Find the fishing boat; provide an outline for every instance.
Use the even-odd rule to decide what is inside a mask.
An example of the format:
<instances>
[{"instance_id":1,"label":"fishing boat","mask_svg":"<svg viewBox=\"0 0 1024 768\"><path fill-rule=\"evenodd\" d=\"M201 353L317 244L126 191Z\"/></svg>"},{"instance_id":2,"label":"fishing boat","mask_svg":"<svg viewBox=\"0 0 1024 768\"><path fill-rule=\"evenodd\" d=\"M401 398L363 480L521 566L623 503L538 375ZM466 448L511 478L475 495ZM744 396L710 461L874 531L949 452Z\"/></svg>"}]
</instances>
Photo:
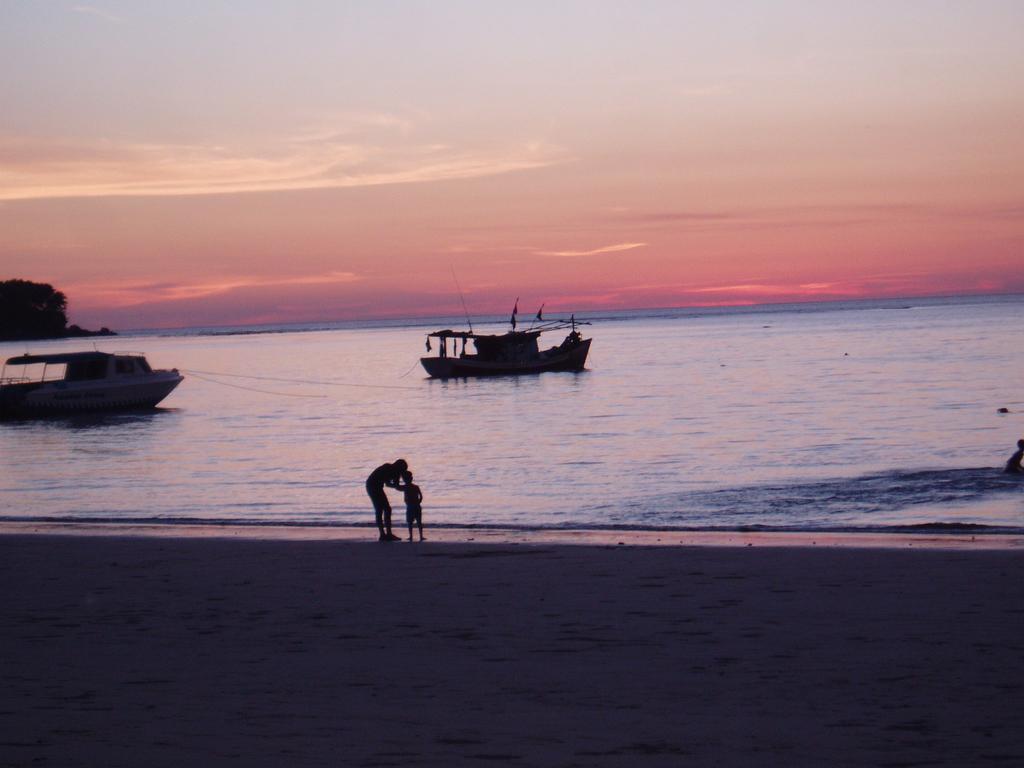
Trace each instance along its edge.
<instances>
[{"instance_id":1,"label":"fishing boat","mask_svg":"<svg viewBox=\"0 0 1024 768\"><path fill-rule=\"evenodd\" d=\"M0 375L0 418L19 418L98 411L132 410L153 408L168 395L185 378L176 370L153 370L143 355L135 353L107 353L95 351L33 355L27 354L7 359ZM17 368L20 376L8 376L8 368Z\"/></svg>"},{"instance_id":2,"label":"fishing boat","mask_svg":"<svg viewBox=\"0 0 1024 768\"><path fill-rule=\"evenodd\" d=\"M576 326L588 324L575 319L542 321L542 307L536 316L540 324L523 331L516 330L517 303L512 315L512 330L502 334L484 334L468 331L441 330L430 333L427 338L427 351L431 351L431 339L437 339L438 355L421 358L421 363L431 378L448 378L530 374L552 371L580 371L584 369L591 342L590 338L584 338ZM568 333L559 345L541 350L539 338L543 333L567 329ZM449 339L452 343L449 351ZM472 342L472 351L468 346Z\"/></svg>"}]
</instances>

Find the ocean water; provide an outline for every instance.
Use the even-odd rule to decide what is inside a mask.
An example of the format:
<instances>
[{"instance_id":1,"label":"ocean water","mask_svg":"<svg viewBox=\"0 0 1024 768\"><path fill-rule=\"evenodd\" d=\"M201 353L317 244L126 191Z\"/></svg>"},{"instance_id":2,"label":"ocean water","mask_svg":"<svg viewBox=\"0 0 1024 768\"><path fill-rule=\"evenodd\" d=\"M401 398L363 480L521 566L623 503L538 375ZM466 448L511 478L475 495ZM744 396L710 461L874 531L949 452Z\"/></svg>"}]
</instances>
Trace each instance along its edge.
<instances>
[{"instance_id":1,"label":"ocean water","mask_svg":"<svg viewBox=\"0 0 1024 768\"><path fill-rule=\"evenodd\" d=\"M368 472L384 461L406 457L423 491L425 526L608 527L710 529L1024 531L1024 480L999 471L1024 431L1022 296L863 302L592 314L585 332L594 339L586 372L473 380L429 381L418 364L428 330L462 326L458 319L134 333L107 339L0 345L0 356L85 349L144 352L154 367L181 369L187 379L155 412L0 423L0 520L141 521L175 525L205 522L245 525L372 525L372 510L363 485ZM404 524L400 495L392 492L397 522ZM478 321L476 330L504 330Z\"/></svg>"}]
</instances>

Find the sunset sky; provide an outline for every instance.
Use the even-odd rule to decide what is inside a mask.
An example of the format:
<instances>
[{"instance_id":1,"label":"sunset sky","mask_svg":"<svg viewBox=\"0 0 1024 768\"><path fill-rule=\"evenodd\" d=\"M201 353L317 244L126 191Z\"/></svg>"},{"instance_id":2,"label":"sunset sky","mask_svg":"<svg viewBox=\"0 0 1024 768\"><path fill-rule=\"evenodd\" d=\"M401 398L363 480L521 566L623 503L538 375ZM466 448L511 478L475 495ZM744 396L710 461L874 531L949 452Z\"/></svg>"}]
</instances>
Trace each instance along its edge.
<instances>
[{"instance_id":1,"label":"sunset sky","mask_svg":"<svg viewBox=\"0 0 1024 768\"><path fill-rule=\"evenodd\" d=\"M461 312L454 271L472 313L505 312L517 295L531 311L543 301L554 311L992 292L1024 292L1024 2L1009 2L309 2L0 2L0 277L50 282L68 294L72 323L123 328L408 316Z\"/></svg>"}]
</instances>

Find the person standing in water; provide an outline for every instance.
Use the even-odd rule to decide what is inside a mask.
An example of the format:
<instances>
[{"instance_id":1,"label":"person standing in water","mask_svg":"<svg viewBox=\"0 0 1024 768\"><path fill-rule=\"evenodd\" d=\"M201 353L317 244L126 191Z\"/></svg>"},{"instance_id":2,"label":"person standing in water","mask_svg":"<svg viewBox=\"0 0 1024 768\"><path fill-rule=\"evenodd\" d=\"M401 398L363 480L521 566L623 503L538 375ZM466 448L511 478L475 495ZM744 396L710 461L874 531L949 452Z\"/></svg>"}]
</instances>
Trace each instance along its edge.
<instances>
[{"instance_id":1,"label":"person standing in water","mask_svg":"<svg viewBox=\"0 0 1024 768\"><path fill-rule=\"evenodd\" d=\"M384 489L387 486L397 489L401 475L409 469L405 459L399 459L392 463L385 463L376 468L368 477L366 481L366 490L373 504L376 524L378 528L380 541L396 541L401 539L392 533L392 509Z\"/></svg>"},{"instance_id":2,"label":"person standing in water","mask_svg":"<svg viewBox=\"0 0 1024 768\"><path fill-rule=\"evenodd\" d=\"M398 486L398 490L403 490L406 507L406 517L409 533L409 541L413 541L413 524L417 524L419 532L419 540L424 541L422 518L422 506L423 495L418 485L413 484L413 474L407 471L402 474L403 485Z\"/></svg>"},{"instance_id":3,"label":"person standing in water","mask_svg":"<svg viewBox=\"0 0 1024 768\"><path fill-rule=\"evenodd\" d=\"M1011 474L1024 474L1024 468L1022 468L1022 459L1024 459L1024 439L1017 440L1017 450L1009 459L1006 464L1004 471Z\"/></svg>"}]
</instances>

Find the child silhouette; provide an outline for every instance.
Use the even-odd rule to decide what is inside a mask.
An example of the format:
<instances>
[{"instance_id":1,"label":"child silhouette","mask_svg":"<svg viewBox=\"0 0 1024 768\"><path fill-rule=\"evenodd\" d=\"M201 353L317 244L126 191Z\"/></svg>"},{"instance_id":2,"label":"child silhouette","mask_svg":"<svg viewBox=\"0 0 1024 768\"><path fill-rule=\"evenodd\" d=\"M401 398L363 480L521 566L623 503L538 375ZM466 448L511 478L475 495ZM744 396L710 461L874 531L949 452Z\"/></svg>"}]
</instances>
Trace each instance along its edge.
<instances>
[{"instance_id":1,"label":"child silhouette","mask_svg":"<svg viewBox=\"0 0 1024 768\"><path fill-rule=\"evenodd\" d=\"M402 473L403 484L396 487L403 492L406 505L406 516L409 532L409 541L413 541L413 527L414 523L418 526L419 540L424 541L422 518L422 505L423 496L419 486L413 484L413 475L409 470Z\"/></svg>"}]
</instances>

